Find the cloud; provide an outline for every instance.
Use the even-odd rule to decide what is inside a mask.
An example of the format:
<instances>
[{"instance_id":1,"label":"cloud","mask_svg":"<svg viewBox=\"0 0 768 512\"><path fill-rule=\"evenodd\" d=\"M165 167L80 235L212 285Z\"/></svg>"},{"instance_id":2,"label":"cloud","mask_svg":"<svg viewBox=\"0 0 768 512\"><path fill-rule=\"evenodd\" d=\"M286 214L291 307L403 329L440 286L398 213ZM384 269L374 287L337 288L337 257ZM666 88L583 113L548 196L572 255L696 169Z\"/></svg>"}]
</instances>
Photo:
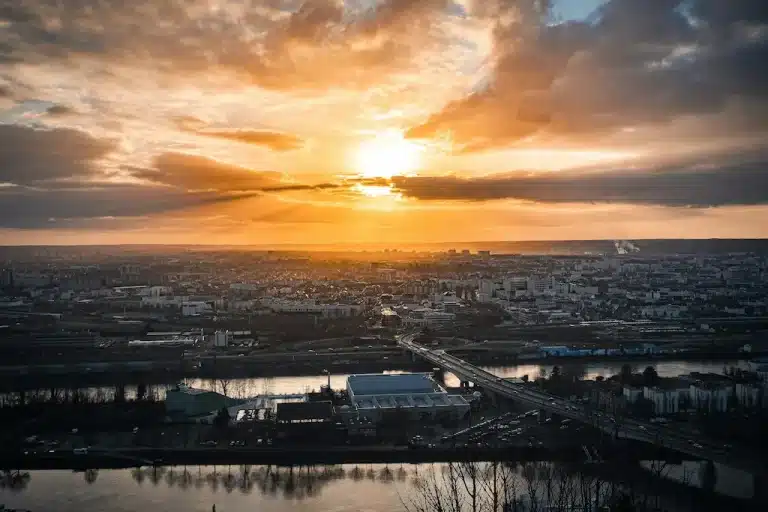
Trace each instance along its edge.
<instances>
[{"instance_id":1,"label":"cloud","mask_svg":"<svg viewBox=\"0 0 768 512\"><path fill-rule=\"evenodd\" d=\"M58 117L64 117L78 113L74 108L64 105L53 105L46 110L46 112L49 116Z\"/></svg>"},{"instance_id":2,"label":"cloud","mask_svg":"<svg viewBox=\"0 0 768 512\"><path fill-rule=\"evenodd\" d=\"M544 13L536 9L536 0L490 2L511 21L497 23L493 33L494 56L489 85L453 101L407 132L412 138L425 138L450 133L459 151L472 151L513 144L534 135L544 139L565 135L572 137L594 137L637 125L663 123L682 117L723 112L731 101L741 101L757 108L746 107L737 124L729 123L727 131L750 132L757 127L768 130L768 70L758 63L768 60L768 22L764 1L670 0L610 0L589 21L550 25L543 23Z\"/></svg>"},{"instance_id":3,"label":"cloud","mask_svg":"<svg viewBox=\"0 0 768 512\"><path fill-rule=\"evenodd\" d=\"M58 228L78 222L82 223L89 220L111 218L132 218L236 201L251 197L253 194L224 195L212 192L191 193L160 187L152 187L132 185L102 184L93 186L85 186L63 189L32 189L24 187L0 188L0 227L30 229L45 227Z\"/></svg>"},{"instance_id":4,"label":"cloud","mask_svg":"<svg viewBox=\"0 0 768 512\"><path fill-rule=\"evenodd\" d=\"M711 156L705 159L671 162L664 165L635 168L616 168L599 171L592 170L528 173L523 172L478 178L461 178L454 176L432 177L393 177L394 189L405 196L428 201L482 201L508 199L546 203L623 203L675 207L699 207L768 204L768 150L761 149L738 154Z\"/></svg>"},{"instance_id":5,"label":"cloud","mask_svg":"<svg viewBox=\"0 0 768 512\"><path fill-rule=\"evenodd\" d=\"M98 139L84 132L75 129L61 128L50 129L15 125L0 125L0 182L24 185L37 184L52 180L92 177L99 173L98 161L104 158L117 149L115 141Z\"/></svg>"},{"instance_id":6,"label":"cloud","mask_svg":"<svg viewBox=\"0 0 768 512\"><path fill-rule=\"evenodd\" d=\"M304 142L302 139L295 135L269 130L230 130L212 129L207 127L207 123L197 118L189 116L184 116L176 119L176 124L179 129L187 133L191 133L199 136L223 139L247 144L264 146L276 151L289 151L299 149L303 146Z\"/></svg>"},{"instance_id":7,"label":"cloud","mask_svg":"<svg viewBox=\"0 0 768 512\"><path fill-rule=\"evenodd\" d=\"M303 140L293 135L278 132L255 130L239 130L229 131L217 130L215 131L202 131L194 132L198 135L223 139L249 144L265 146L277 151L288 151L298 149L303 146Z\"/></svg>"},{"instance_id":8,"label":"cloud","mask_svg":"<svg viewBox=\"0 0 768 512\"><path fill-rule=\"evenodd\" d=\"M153 166L148 168L130 167L125 168L132 177L162 185L190 191L213 191L221 193L244 192L286 192L320 190L337 188L342 185L330 183L308 184L284 182L282 173L271 171L257 171L201 156L182 153L162 153L154 159Z\"/></svg>"},{"instance_id":9,"label":"cloud","mask_svg":"<svg viewBox=\"0 0 768 512\"><path fill-rule=\"evenodd\" d=\"M160 184L187 190L209 190L223 192L233 191L254 190L269 186L275 186L280 183L281 173L268 171L260 172L201 156L181 153L164 153L155 157L152 168L135 168L129 169L134 177Z\"/></svg>"},{"instance_id":10,"label":"cloud","mask_svg":"<svg viewBox=\"0 0 768 512\"><path fill-rule=\"evenodd\" d=\"M78 59L107 61L115 64L142 67L165 73L169 78L180 72L210 74L219 71L245 77L261 87L280 90L301 89L326 89L330 87L361 87L399 69L411 66L412 57L443 35L436 21L447 14L448 0L384 0L374 8L354 10L337 0L314 0L297 3L274 0L266 2L223 1L213 8L207 0L191 0L187 2L138 0L134 2L115 0L82 0L75 2L61 2L57 0L18 0L4 3L0 16L5 23L0 41L0 59L10 62L41 63ZM147 23L148 19L163 20L159 23Z\"/></svg>"}]
</instances>

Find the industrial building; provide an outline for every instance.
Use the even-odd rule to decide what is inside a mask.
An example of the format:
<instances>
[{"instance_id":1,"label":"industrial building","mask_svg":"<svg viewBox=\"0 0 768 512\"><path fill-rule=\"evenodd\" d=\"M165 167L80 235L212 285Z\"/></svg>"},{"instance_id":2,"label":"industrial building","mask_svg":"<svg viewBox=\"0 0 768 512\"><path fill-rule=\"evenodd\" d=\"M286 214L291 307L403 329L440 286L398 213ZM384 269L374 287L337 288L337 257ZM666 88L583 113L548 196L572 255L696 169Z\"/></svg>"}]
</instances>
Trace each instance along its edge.
<instances>
[{"instance_id":1,"label":"industrial building","mask_svg":"<svg viewBox=\"0 0 768 512\"><path fill-rule=\"evenodd\" d=\"M450 395L427 374L415 373L406 373L402 374L372 374L352 375L347 378L347 391L351 405L350 410L356 413L357 418L366 418L376 423L391 421L454 422L464 419L470 410L470 405L462 396Z\"/></svg>"},{"instance_id":2,"label":"industrial building","mask_svg":"<svg viewBox=\"0 0 768 512\"><path fill-rule=\"evenodd\" d=\"M311 402L286 402L277 404L276 419L277 437L284 439L290 438L296 441L315 442L322 440L331 441L340 437L341 432L336 425L336 413L332 403L328 401L313 401Z\"/></svg>"},{"instance_id":3,"label":"industrial building","mask_svg":"<svg viewBox=\"0 0 768 512\"><path fill-rule=\"evenodd\" d=\"M212 391L192 388L180 383L176 388L167 391L165 402L166 412L170 415L175 415L187 417L191 417L206 416L223 408L227 408L244 402Z\"/></svg>"}]
</instances>

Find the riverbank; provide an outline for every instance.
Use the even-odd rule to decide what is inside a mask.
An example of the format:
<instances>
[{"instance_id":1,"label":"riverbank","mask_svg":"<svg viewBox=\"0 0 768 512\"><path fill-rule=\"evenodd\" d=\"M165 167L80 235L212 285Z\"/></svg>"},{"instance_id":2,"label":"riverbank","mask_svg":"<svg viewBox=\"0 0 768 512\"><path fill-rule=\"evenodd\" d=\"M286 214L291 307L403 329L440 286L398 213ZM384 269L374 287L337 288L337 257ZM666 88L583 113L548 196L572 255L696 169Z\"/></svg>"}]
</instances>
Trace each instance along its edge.
<instances>
[{"instance_id":1,"label":"riverbank","mask_svg":"<svg viewBox=\"0 0 768 512\"><path fill-rule=\"evenodd\" d=\"M240 379L271 378L332 375L345 375L355 373L376 373L388 371L400 371L427 372L433 370L433 364L422 361L416 361L399 350L393 350L388 355L359 353L354 360L332 359L333 355L324 354L308 355L303 353L298 361L282 356L280 361L239 358L236 363L218 361L198 368L176 362L146 370L127 370L125 365L106 366L100 371L86 371L68 366L58 367L53 372L49 366L35 366L15 367L12 372L7 366L0 374L0 393L49 388L74 388L147 384L170 384L185 379ZM629 364L635 366L646 366L674 362L687 363L716 363L725 366L742 362L747 358L764 356L768 353L706 352L689 352L672 354L624 356L548 357L523 360L494 354L475 354L465 359L471 363L487 367L528 368L539 366L548 367L555 365L606 365Z\"/></svg>"},{"instance_id":2,"label":"riverbank","mask_svg":"<svg viewBox=\"0 0 768 512\"><path fill-rule=\"evenodd\" d=\"M580 444L575 443L571 446L543 447L532 446L484 447L460 447L440 446L432 448L410 448L406 446L377 445L320 447L316 446L288 445L265 448L198 448L178 449L156 448L131 448L111 450L92 450L85 454L77 454L69 450L26 454L16 451L0 452L1 467L8 470L67 469L115 469L157 465L275 465L279 466L394 463L424 463L480 461L487 462L512 460L521 462L548 461L585 463L585 455ZM679 453L642 444L622 442L619 447L601 446L601 456L604 461L639 461L651 459L680 463L684 460L694 460Z\"/></svg>"}]
</instances>

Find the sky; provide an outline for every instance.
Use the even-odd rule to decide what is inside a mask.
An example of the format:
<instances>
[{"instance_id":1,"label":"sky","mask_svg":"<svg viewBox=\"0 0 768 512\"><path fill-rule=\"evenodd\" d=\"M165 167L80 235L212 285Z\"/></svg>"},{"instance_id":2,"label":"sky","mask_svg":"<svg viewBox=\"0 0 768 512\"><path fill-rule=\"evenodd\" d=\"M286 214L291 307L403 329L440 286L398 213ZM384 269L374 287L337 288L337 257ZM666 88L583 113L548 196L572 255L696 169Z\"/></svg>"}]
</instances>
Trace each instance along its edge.
<instances>
[{"instance_id":1,"label":"sky","mask_svg":"<svg viewBox=\"0 0 768 512\"><path fill-rule=\"evenodd\" d=\"M215 244L412 243L454 241L667 238L764 238L768 234L768 4L763 0L217 0L0 0L0 244Z\"/></svg>"}]
</instances>

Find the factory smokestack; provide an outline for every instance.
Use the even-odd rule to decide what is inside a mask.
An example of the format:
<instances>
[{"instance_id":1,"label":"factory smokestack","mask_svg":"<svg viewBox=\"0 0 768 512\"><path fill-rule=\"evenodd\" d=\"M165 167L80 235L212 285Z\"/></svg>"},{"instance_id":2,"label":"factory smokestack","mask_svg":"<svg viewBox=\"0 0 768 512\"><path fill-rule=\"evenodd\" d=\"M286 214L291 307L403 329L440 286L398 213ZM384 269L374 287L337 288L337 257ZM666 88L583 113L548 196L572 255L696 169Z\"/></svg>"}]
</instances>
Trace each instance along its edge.
<instances>
[{"instance_id":1,"label":"factory smokestack","mask_svg":"<svg viewBox=\"0 0 768 512\"><path fill-rule=\"evenodd\" d=\"M622 240L620 241L614 241L614 245L618 254L623 255L640 252L640 248L631 241Z\"/></svg>"}]
</instances>

